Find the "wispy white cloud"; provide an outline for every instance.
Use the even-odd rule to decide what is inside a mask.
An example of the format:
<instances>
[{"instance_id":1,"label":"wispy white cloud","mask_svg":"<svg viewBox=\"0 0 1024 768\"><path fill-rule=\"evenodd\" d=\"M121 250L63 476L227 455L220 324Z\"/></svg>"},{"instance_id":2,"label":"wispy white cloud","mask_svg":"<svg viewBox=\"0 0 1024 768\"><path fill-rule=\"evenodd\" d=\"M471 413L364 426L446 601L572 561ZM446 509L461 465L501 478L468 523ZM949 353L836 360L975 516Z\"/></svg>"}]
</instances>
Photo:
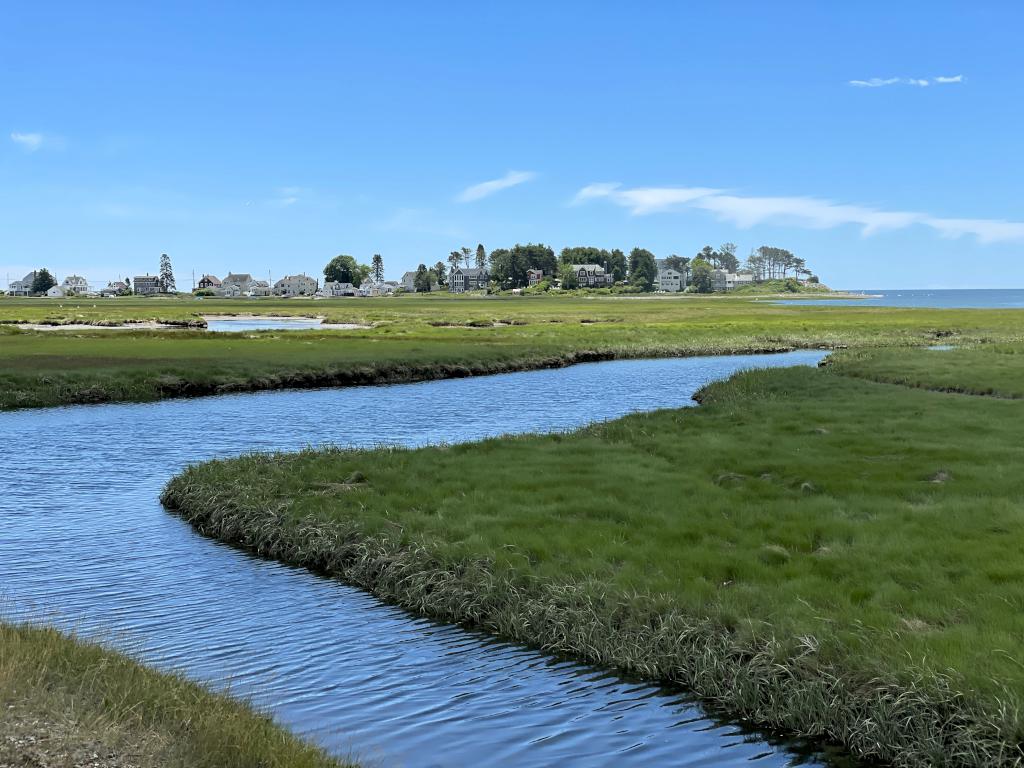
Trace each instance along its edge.
<instances>
[{"instance_id":1,"label":"wispy white cloud","mask_svg":"<svg viewBox=\"0 0 1024 768\"><path fill-rule=\"evenodd\" d=\"M536 173L525 171L512 171L506 173L503 177L469 186L458 195L456 200L460 202L472 202L489 196L499 191L519 185L536 178Z\"/></svg>"},{"instance_id":2,"label":"wispy white cloud","mask_svg":"<svg viewBox=\"0 0 1024 768\"><path fill-rule=\"evenodd\" d=\"M595 198L609 198L621 206L629 208L635 216L664 211L716 193L720 191L712 188L660 187L647 187L624 189L617 183L595 183L581 189L573 200L574 204L579 204Z\"/></svg>"},{"instance_id":3,"label":"wispy white cloud","mask_svg":"<svg viewBox=\"0 0 1024 768\"><path fill-rule=\"evenodd\" d=\"M627 209L631 215L637 216L686 208L694 208L706 211L741 228L747 228L762 224L788 225L812 229L826 229L847 225L859 226L863 236L920 225L929 227L944 237L974 236L981 243L1024 241L1024 223L992 219L946 218L912 211L888 211L865 205L838 203L827 199L799 196L746 196L706 187L650 187L624 188L619 183L595 183L582 188L573 199L574 205L602 198Z\"/></svg>"},{"instance_id":4,"label":"wispy white cloud","mask_svg":"<svg viewBox=\"0 0 1024 768\"><path fill-rule=\"evenodd\" d=\"M32 133L12 132L10 135L11 140L20 146L28 152L35 152L44 144L44 136L40 133Z\"/></svg>"},{"instance_id":5,"label":"wispy white cloud","mask_svg":"<svg viewBox=\"0 0 1024 768\"><path fill-rule=\"evenodd\" d=\"M943 237L956 238L966 235L973 235L980 243L987 244L1001 242L1024 241L1024 223L1001 220L944 218L928 217L922 222L939 232Z\"/></svg>"},{"instance_id":6,"label":"wispy white cloud","mask_svg":"<svg viewBox=\"0 0 1024 768\"><path fill-rule=\"evenodd\" d=\"M964 75L938 76L930 78L912 78L894 77L886 78L854 79L847 81L850 86L861 88L876 88L894 85L906 85L918 87L927 87L933 84L947 84L964 83Z\"/></svg>"},{"instance_id":7,"label":"wispy white cloud","mask_svg":"<svg viewBox=\"0 0 1024 768\"><path fill-rule=\"evenodd\" d=\"M286 186L278 189L276 197L268 201L268 205L281 208L291 207L301 200L310 191L296 186Z\"/></svg>"}]
</instances>

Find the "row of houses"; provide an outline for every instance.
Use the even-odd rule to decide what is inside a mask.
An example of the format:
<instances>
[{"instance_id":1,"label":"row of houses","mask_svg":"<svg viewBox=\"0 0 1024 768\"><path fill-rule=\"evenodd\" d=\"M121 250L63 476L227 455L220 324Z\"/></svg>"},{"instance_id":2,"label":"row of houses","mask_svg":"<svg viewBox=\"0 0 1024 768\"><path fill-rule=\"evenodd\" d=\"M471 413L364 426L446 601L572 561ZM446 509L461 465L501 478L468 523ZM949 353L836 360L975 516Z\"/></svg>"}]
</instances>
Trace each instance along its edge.
<instances>
[{"instance_id":1,"label":"row of houses","mask_svg":"<svg viewBox=\"0 0 1024 768\"><path fill-rule=\"evenodd\" d=\"M100 296L109 290L113 294L117 290L110 287L116 283L108 283L108 288L97 291L92 291L86 278L76 275L68 275L61 284L50 287L44 294L49 297L58 298L71 295L92 296ZM32 271L20 280L12 281L9 285L7 293L12 296L30 296L34 294L33 288L37 275L37 271ZM125 284L119 283L126 290Z\"/></svg>"},{"instance_id":2,"label":"row of houses","mask_svg":"<svg viewBox=\"0 0 1024 768\"><path fill-rule=\"evenodd\" d=\"M222 280L212 275L204 275L198 283L198 290L209 291L218 296L233 297L253 297L268 296L293 297L306 296L320 298L391 295L397 291L401 284L395 281L364 281L358 286L348 282L326 281L321 286L318 280L304 274L286 276L275 282L272 287L267 281L255 280L249 273L231 273Z\"/></svg>"}]
</instances>

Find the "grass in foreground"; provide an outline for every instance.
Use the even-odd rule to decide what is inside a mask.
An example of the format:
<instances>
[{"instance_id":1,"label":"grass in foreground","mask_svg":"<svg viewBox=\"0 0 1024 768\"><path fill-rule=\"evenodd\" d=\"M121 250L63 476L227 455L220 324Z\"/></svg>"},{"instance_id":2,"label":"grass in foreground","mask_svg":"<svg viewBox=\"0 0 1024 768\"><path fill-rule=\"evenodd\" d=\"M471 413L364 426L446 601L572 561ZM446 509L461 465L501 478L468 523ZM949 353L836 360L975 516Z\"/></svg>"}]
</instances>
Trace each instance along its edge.
<instances>
[{"instance_id":1,"label":"grass in foreground","mask_svg":"<svg viewBox=\"0 0 1024 768\"><path fill-rule=\"evenodd\" d=\"M731 298L574 298L570 297L466 298L441 296L332 301L268 300L210 302L203 311L283 313L321 313L336 321L374 325L368 330L216 334L192 331L100 331L81 329L30 332L0 325L0 409L120 400L133 401L249 390L393 382L498 372L568 364L582 360L767 351L812 347L917 346L949 337L960 343L1020 341L1024 336L1024 313L1010 310L920 310L850 307L795 307ZM140 315L147 307L166 305L169 313L194 312L195 301L169 299L100 301L94 311ZM30 300L0 299L0 318L21 317L34 308Z\"/></svg>"},{"instance_id":2,"label":"grass in foreground","mask_svg":"<svg viewBox=\"0 0 1024 768\"><path fill-rule=\"evenodd\" d=\"M0 703L5 711L0 719L0 765L16 768L65 768L99 764L127 768L341 768L342 764L302 741L243 703L209 691L176 675L159 673L95 644L81 642L52 630L0 623Z\"/></svg>"},{"instance_id":3,"label":"grass in foreground","mask_svg":"<svg viewBox=\"0 0 1024 768\"><path fill-rule=\"evenodd\" d=\"M342 576L406 607L447 620L471 623L523 641L682 684L756 722L838 740L856 753L904 765L1007 765L1020 763L1023 753L1024 559L1020 554L1024 488L1021 403L930 392L837 375L872 363L867 352L827 370L793 369L744 373L703 392L703 407L632 416L567 435L509 437L469 445L412 450L312 451L289 455L254 455L192 467L169 483L163 500L202 532L275 558ZM914 352L939 362L944 352Z\"/></svg>"}]
</instances>

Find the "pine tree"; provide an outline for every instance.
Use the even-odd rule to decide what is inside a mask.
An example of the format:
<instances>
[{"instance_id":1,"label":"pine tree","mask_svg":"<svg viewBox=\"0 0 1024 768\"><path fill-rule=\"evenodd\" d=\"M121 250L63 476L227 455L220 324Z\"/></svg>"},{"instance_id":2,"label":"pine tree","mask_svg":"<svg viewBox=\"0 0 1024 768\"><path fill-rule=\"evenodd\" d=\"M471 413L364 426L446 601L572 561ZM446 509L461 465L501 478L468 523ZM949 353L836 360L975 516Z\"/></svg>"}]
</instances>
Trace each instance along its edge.
<instances>
[{"instance_id":1,"label":"pine tree","mask_svg":"<svg viewBox=\"0 0 1024 768\"><path fill-rule=\"evenodd\" d=\"M486 268L487 257L487 253L482 243L476 247L475 264L476 268L481 269Z\"/></svg>"},{"instance_id":2,"label":"pine tree","mask_svg":"<svg viewBox=\"0 0 1024 768\"><path fill-rule=\"evenodd\" d=\"M57 284L55 279L48 269L44 267L37 270L34 274L31 291L36 294L42 294Z\"/></svg>"},{"instance_id":3,"label":"pine tree","mask_svg":"<svg viewBox=\"0 0 1024 768\"><path fill-rule=\"evenodd\" d=\"M176 286L170 259L167 254L161 254L160 261L160 267L159 271L161 291L165 293L171 293L176 292Z\"/></svg>"},{"instance_id":4,"label":"pine tree","mask_svg":"<svg viewBox=\"0 0 1024 768\"><path fill-rule=\"evenodd\" d=\"M378 283L383 282L384 278L384 269L382 256L379 254L374 254L371 266L374 281Z\"/></svg>"}]
</instances>

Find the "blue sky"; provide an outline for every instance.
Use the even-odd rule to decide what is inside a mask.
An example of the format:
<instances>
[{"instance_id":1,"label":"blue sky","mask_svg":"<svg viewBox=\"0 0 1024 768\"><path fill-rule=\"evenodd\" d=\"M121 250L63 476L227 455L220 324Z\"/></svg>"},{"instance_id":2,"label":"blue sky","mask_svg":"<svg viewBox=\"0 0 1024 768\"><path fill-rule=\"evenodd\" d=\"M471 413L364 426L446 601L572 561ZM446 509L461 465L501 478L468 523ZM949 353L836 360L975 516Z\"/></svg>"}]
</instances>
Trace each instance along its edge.
<instances>
[{"instance_id":1,"label":"blue sky","mask_svg":"<svg viewBox=\"0 0 1024 768\"><path fill-rule=\"evenodd\" d=\"M333 254L383 255L389 276L442 259L454 248L483 242L489 249L521 242L650 249L658 255L691 255L706 243L736 242L741 256L761 244L788 247L837 287L1024 287L1024 223L1021 144L1024 6L1014 3L706 3L445 3L39 3L6 4L0 48L0 281L40 266L98 281L156 270L160 252L171 254L180 287L190 287L191 272L318 273Z\"/></svg>"}]
</instances>

